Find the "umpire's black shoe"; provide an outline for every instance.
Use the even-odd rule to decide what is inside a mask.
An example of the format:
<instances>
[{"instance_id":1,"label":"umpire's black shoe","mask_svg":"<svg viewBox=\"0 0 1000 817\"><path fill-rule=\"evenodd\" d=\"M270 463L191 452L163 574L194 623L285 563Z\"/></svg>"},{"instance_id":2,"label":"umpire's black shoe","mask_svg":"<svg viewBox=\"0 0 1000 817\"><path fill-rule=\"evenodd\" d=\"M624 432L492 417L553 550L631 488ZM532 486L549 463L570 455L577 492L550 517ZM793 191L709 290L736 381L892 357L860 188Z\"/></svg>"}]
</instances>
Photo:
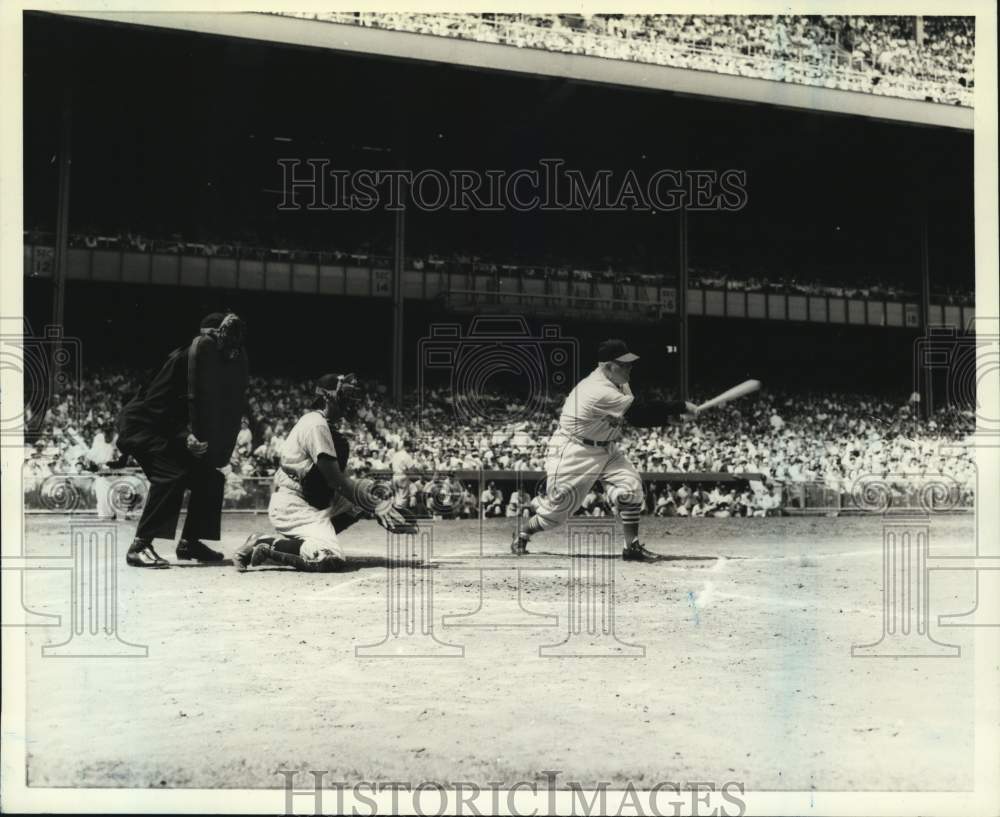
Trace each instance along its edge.
<instances>
[{"instance_id":1,"label":"umpire's black shoe","mask_svg":"<svg viewBox=\"0 0 1000 817\"><path fill-rule=\"evenodd\" d=\"M528 536L515 530L513 534L512 540L510 548L512 553L519 556L528 554L527 545L529 538Z\"/></svg>"},{"instance_id":2,"label":"umpire's black shoe","mask_svg":"<svg viewBox=\"0 0 1000 817\"><path fill-rule=\"evenodd\" d=\"M155 568L167 568L170 566L168 562L157 554L150 541L138 539L135 539L129 548L126 555L126 562L129 566Z\"/></svg>"},{"instance_id":3,"label":"umpire's black shoe","mask_svg":"<svg viewBox=\"0 0 1000 817\"><path fill-rule=\"evenodd\" d=\"M192 542L182 539L178 544L176 551L176 555L178 559L187 560L195 560L201 562L218 562L224 560L224 555L220 552L212 550L200 541L196 540Z\"/></svg>"},{"instance_id":4,"label":"umpire's black shoe","mask_svg":"<svg viewBox=\"0 0 1000 817\"><path fill-rule=\"evenodd\" d=\"M623 561L652 562L658 561L662 558L657 554L647 549L637 540L636 540L625 546L622 552L622 557Z\"/></svg>"}]
</instances>

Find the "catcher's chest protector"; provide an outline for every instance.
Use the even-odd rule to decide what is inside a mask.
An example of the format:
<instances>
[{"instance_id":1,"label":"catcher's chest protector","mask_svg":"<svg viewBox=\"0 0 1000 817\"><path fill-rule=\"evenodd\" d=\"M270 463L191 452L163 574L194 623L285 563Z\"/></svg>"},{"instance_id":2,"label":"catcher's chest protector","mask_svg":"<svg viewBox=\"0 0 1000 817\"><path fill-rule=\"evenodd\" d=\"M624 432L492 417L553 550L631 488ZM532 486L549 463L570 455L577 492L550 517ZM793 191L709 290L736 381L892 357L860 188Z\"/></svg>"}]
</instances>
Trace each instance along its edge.
<instances>
[{"instance_id":1,"label":"catcher's chest protector","mask_svg":"<svg viewBox=\"0 0 1000 817\"><path fill-rule=\"evenodd\" d=\"M194 338L189 350L188 365L188 382L189 414L192 431L198 439L208 444L205 460L214 467L222 467L228 463L234 449L246 403L246 393L248 382L248 364L246 352L242 348L236 358L230 359L220 351L217 341L208 334Z\"/></svg>"},{"instance_id":2,"label":"catcher's chest protector","mask_svg":"<svg viewBox=\"0 0 1000 817\"><path fill-rule=\"evenodd\" d=\"M302 496L310 505L321 510L329 507L335 496L334 490L330 488L318 467L314 464L306 475L301 481ZM348 467L349 443L346 437L337 429L333 423L329 423L330 430L340 469L346 473Z\"/></svg>"}]
</instances>

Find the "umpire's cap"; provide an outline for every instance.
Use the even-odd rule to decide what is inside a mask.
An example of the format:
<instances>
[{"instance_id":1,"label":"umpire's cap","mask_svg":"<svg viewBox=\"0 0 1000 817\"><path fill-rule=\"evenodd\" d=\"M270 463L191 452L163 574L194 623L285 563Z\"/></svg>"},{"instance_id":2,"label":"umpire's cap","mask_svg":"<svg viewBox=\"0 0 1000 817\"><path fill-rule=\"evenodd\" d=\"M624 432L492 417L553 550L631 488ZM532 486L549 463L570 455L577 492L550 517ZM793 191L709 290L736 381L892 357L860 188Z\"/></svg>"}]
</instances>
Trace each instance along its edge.
<instances>
[{"instance_id":1,"label":"umpire's cap","mask_svg":"<svg viewBox=\"0 0 1000 817\"><path fill-rule=\"evenodd\" d=\"M639 356L629 351L625 342L620 339L613 338L602 341L598 348L598 361L603 362L616 361L622 363L626 363L633 362L639 359Z\"/></svg>"}]
</instances>

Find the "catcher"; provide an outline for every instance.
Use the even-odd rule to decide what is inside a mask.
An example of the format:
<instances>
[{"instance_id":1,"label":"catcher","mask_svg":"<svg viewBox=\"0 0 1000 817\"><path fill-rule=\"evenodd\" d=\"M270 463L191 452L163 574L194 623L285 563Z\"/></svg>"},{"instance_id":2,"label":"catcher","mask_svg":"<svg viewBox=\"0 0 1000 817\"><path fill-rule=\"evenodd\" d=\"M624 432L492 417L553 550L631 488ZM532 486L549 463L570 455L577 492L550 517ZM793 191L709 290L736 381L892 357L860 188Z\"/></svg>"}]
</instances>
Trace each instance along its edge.
<instances>
[{"instance_id":1,"label":"catcher","mask_svg":"<svg viewBox=\"0 0 1000 817\"><path fill-rule=\"evenodd\" d=\"M416 528L391 501L391 488L377 485L371 479L355 480L347 475L349 440L335 427L340 419L352 417L356 412L360 389L354 375L327 374L318 379L313 406L292 428L280 451L280 467L276 474L267 514L277 534L269 535L251 534L233 557L234 565L239 572L262 565L281 565L312 572L334 572L346 569L347 563L336 535L360 519L374 516L381 526L394 533L414 532Z\"/></svg>"}]
</instances>

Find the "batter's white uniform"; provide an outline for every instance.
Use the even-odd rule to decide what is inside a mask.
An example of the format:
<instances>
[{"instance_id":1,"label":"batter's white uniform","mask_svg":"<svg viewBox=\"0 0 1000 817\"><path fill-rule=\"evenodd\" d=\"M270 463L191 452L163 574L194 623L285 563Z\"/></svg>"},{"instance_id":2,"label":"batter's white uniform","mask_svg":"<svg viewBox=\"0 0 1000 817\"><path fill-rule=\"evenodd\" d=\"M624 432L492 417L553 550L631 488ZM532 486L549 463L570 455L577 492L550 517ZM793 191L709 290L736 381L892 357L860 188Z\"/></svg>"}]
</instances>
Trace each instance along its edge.
<instances>
[{"instance_id":1,"label":"batter's white uniform","mask_svg":"<svg viewBox=\"0 0 1000 817\"><path fill-rule=\"evenodd\" d=\"M331 520L338 510L338 504L351 504L339 497L326 509L315 508L303 498L300 482L288 474L287 470L300 480L306 476L322 453L337 459L334 442L325 415L319 411L311 411L303 416L292 428L280 449L280 466L274 478L275 490L272 494L268 508L269 519L278 533L303 540L299 556L308 561L320 561L331 556L340 559L345 558Z\"/></svg>"},{"instance_id":2,"label":"batter's white uniform","mask_svg":"<svg viewBox=\"0 0 1000 817\"><path fill-rule=\"evenodd\" d=\"M392 471L392 486L394 490L394 505L398 508L407 508L410 503L410 480L408 472L416 467L416 463L412 456L404 449L400 449L393 454L390 464Z\"/></svg>"},{"instance_id":3,"label":"batter's white uniform","mask_svg":"<svg viewBox=\"0 0 1000 817\"><path fill-rule=\"evenodd\" d=\"M640 506L642 499L642 485L639 473L619 449L618 441L621 435L624 415L635 399L628 384L620 386L612 382L599 366L570 392L563 406L558 427L548 442L545 465L547 492L538 504L537 515L538 523L544 531L563 522L581 506L585 497L597 480L603 482L609 500L621 509L623 505Z\"/></svg>"},{"instance_id":4,"label":"batter's white uniform","mask_svg":"<svg viewBox=\"0 0 1000 817\"><path fill-rule=\"evenodd\" d=\"M96 498L98 519L114 519L116 515L111 502L111 481L107 475L107 464L115 458L115 447L113 442L106 441L104 433L99 431L94 438L87 454L87 459L100 469L94 479L93 486Z\"/></svg>"},{"instance_id":5,"label":"batter's white uniform","mask_svg":"<svg viewBox=\"0 0 1000 817\"><path fill-rule=\"evenodd\" d=\"M125 515L134 505L138 505L140 499L146 492L146 483L142 478L136 475L123 474L113 478L109 474L108 465L121 456L116 447L117 433L109 443L104 437L104 433L99 431L94 438L86 458L99 469L94 478L93 486L96 500L98 519L115 519L116 509L113 501L112 492L116 484L134 498L127 508L117 508Z\"/></svg>"}]
</instances>

